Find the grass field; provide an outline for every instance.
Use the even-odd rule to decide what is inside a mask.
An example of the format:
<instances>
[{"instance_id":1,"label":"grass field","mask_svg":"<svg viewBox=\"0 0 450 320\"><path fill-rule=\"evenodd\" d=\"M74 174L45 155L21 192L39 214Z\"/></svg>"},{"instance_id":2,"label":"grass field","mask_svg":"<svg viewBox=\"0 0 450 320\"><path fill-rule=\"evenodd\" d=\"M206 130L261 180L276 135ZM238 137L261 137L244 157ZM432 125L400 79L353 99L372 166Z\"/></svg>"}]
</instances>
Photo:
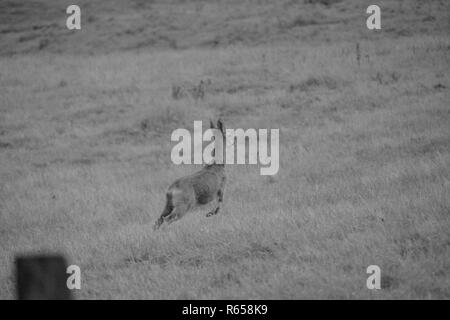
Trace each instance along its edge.
<instances>
[{"instance_id":1,"label":"grass field","mask_svg":"<svg viewBox=\"0 0 450 320\"><path fill-rule=\"evenodd\" d=\"M214 299L218 298L263 299L414 299L450 299L450 68L449 5L439 0L420 7L417 1L381 1L383 30L370 33L365 26L365 5L350 1L285 2L245 1L246 14L237 9L245 5L230 1L229 11L220 11L221 2L182 2L181 6L192 6L205 18L205 35L186 31L181 20L177 28L159 23L161 30L146 26L141 29L173 36L177 45L142 48L141 38L132 33L126 43L118 36L118 50L94 41L105 29L99 29L86 41L78 34L80 47L72 52L63 31L19 42L28 29L17 28L27 22L9 23L14 32L2 32L9 47L1 50L0 67L0 299L14 299L13 258L16 253L60 251L82 270L82 288L75 295L83 299ZM167 228L154 233L152 226L164 206L165 190L174 179L197 170L198 166L174 166L170 159L171 131L182 127L192 129L193 121L221 117L229 128L280 128L280 170L274 177L260 176L258 166L229 165L223 214L205 219L206 209L192 213ZM382 290L366 289L366 267L373 264L381 267ZM194 99L188 91L202 80L208 80L203 99ZM180 10L154 1L153 7L175 17ZM293 12L302 9L303 20L310 13L321 12L315 22L298 20ZM123 11L113 22L131 18L144 8L137 6L136 11ZM174 98L173 86L184 88L188 94ZM41 48L38 43L45 37L56 40ZM228 41L207 42L219 33ZM269 18L271 10L287 21ZM259 31L266 20L268 31ZM255 29L244 29L255 21ZM241 41L231 37L238 31ZM223 14L214 21L214 12ZM107 9L99 19L107 19Z\"/></svg>"}]
</instances>

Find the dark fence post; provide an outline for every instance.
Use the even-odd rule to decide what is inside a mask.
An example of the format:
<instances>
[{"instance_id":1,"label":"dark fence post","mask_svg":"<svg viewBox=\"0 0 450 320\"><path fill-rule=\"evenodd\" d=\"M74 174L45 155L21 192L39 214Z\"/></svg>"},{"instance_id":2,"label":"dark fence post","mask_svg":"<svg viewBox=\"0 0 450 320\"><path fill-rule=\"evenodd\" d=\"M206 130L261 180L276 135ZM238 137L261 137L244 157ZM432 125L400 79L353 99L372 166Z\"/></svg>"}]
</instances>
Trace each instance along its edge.
<instances>
[{"instance_id":1,"label":"dark fence post","mask_svg":"<svg viewBox=\"0 0 450 320\"><path fill-rule=\"evenodd\" d=\"M17 299L22 300L67 300L72 299L72 293L68 288L66 283L68 274L66 274L67 264L66 259L60 255L30 255L28 256L17 256L15 260L16 274L16 287Z\"/></svg>"}]
</instances>

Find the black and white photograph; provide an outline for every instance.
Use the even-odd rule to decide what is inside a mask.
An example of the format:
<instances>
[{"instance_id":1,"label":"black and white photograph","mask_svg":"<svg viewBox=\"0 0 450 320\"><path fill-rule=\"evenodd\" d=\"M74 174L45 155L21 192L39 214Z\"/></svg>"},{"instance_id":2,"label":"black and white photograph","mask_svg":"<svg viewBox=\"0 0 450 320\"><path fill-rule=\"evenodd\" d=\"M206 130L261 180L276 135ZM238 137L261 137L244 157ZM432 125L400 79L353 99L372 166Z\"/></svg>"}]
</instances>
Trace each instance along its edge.
<instances>
[{"instance_id":1,"label":"black and white photograph","mask_svg":"<svg viewBox=\"0 0 450 320\"><path fill-rule=\"evenodd\" d=\"M270 300L450 300L450 0L0 0L0 300L171 300L180 304L166 310L180 317L276 316ZM241 301L218 306L213 301Z\"/></svg>"}]
</instances>

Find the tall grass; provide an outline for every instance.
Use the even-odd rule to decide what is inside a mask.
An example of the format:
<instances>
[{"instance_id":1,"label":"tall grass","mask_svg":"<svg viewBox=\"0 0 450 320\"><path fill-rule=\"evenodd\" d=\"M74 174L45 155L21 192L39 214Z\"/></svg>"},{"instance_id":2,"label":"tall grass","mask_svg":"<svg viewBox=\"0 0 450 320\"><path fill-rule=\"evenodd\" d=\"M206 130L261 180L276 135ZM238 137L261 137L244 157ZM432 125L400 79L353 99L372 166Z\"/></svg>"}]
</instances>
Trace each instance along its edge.
<instances>
[{"instance_id":1,"label":"tall grass","mask_svg":"<svg viewBox=\"0 0 450 320\"><path fill-rule=\"evenodd\" d=\"M19 56L0 59L0 162L0 298L13 298L13 284L11 262L15 253L31 251L61 251L82 269L82 289L76 294L81 298L344 298L449 298L450 128L448 104L448 38L417 38L388 42L360 42L362 54L370 56L370 60L355 61L353 42L318 46L282 46L136 54L131 52L81 58L72 56ZM223 214L208 219L203 216L208 211L193 212L163 232L153 232L151 226L163 208L165 188L175 178L193 171L196 167L177 167L170 162L170 132L180 126L192 129L193 121L223 116L228 127L280 128L280 172L272 178L260 176L256 166L227 166L228 180ZM207 78L212 79L202 99L172 99L172 84L185 81L194 83ZM371 291L366 288L366 267L372 264L380 265L382 275L382 290ZM397 81L391 77L392 69L399 75Z\"/></svg>"}]
</instances>

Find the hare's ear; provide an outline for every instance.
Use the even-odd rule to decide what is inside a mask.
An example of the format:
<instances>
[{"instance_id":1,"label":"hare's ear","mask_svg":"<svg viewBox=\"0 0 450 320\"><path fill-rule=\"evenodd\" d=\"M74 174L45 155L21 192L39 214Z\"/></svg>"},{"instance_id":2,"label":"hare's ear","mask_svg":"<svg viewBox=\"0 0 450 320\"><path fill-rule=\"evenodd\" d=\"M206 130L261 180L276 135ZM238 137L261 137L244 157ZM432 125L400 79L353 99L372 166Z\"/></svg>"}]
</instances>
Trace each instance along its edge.
<instances>
[{"instance_id":1,"label":"hare's ear","mask_svg":"<svg viewBox=\"0 0 450 320\"><path fill-rule=\"evenodd\" d=\"M225 129L223 123L221 119L220 118L217 122L217 127L222 133L223 134L225 133Z\"/></svg>"},{"instance_id":2,"label":"hare's ear","mask_svg":"<svg viewBox=\"0 0 450 320\"><path fill-rule=\"evenodd\" d=\"M210 119L210 128L215 129L213 128L217 128L216 127L213 121Z\"/></svg>"}]
</instances>

